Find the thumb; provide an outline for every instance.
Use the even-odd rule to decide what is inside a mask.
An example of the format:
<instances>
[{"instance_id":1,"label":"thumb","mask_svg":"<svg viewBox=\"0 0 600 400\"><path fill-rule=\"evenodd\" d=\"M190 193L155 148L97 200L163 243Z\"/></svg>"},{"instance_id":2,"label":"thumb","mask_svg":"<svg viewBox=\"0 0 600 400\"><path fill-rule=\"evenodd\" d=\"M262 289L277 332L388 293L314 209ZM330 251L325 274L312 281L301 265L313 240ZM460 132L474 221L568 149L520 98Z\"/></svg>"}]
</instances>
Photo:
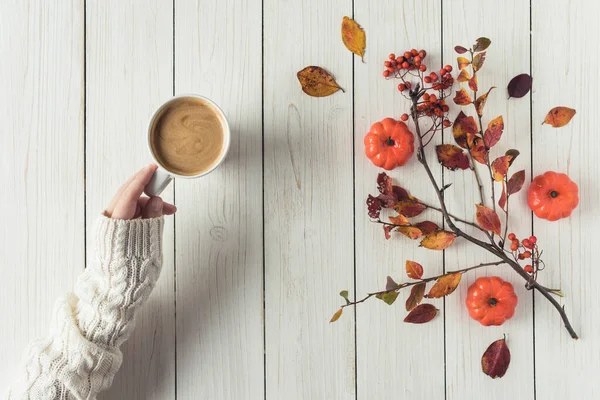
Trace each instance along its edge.
<instances>
[{"instance_id":1,"label":"thumb","mask_svg":"<svg viewBox=\"0 0 600 400\"><path fill-rule=\"evenodd\" d=\"M162 199L158 196L154 196L149 199L145 205L142 211L142 218L154 218L159 217L163 215L163 206L164 204Z\"/></svg>"}]
</instances>

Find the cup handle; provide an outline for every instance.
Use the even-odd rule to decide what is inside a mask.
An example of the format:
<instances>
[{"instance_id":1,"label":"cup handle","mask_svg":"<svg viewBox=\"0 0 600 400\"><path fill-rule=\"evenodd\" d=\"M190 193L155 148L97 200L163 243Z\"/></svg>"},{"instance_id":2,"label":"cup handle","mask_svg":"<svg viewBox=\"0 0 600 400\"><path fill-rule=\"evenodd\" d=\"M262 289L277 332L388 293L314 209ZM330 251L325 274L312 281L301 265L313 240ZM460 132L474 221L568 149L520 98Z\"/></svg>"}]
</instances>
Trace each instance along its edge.
<instances>
[{"instance_id":1,"label":"cup handle","mask_svg":"<svg viewBox=\"0 0 600 400\"><path fill-rule=\"evenodd\" d=\"M166 172L159 168L156 170L148 184L145 187L144 191L147 195L151 197L160 195L168 185L173 178L170 174Z\"/></svg>"}]
</instances>

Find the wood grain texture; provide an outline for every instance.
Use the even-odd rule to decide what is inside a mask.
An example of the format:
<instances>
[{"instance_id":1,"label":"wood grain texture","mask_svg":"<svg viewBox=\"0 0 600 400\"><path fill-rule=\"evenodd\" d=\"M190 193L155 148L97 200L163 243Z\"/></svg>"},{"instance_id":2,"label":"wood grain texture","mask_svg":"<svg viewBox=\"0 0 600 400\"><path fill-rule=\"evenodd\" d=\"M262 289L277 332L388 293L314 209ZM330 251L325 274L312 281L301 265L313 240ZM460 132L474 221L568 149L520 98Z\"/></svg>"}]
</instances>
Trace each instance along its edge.
<instances>
[{"instance_id":1,"label":"wood grain texture","mask_svg":"<svg viewBox=\"0 0 600 400\"><path fill-rule=\"evenodd\" d=\"M232 131L231 147L225 163L209 175L196 180L181 180L176 182L176 197L179 210L176 220L177 284L177 382L179 399L264 399L263 306L262 178L261 83L261 2L257 0L236 0L225 3L217 0L176 1L175 18L175 68L177 93L196 93L209 97L223 107Z\"/></svg>"},{"instance_id":2,"label":"wood grain texture","mask_svg":"<svg viewBox=\"0 0 600 400\"><path fill-rule=\"evenodd\" d=\"M429 52L424 62L433 70L439 69L441 40L440 1L404 2L391 1L378 2L376 7L372 1L361 0L355 2L355 18L367 31L368 44L364 63L355 58L355 113L356 189L356 279L357 297L361 299L366 293L385 288L385 275L390 275L398 282L406 281L405 260L413 260L422 264L425 271L424 276L433 276L443 272L442 252L428 250L418 246L420 241L412 241L399 233L393 233L391 239L386 242L381 225L370 222L365 201L368 194L377 194L376 178L383 170L376 167L365 156L364 137L373 123L387 117L398 118L410 109L410 102L397 90L398 80L382 78L383 63L391 52L399 54L414 47ZM401 398L444 398L444 351L443 312L432 323L417 325L404 323L406 299L411 289L403 291L391 307L375 299L357 307L357 387L359 399L384 398L394 394ZM425 171L414 155L407 165L388 172L400 186L404 187L413 195L432 205L437 205L437 198ZM435 158L435 153L431 147L427 153L435 175L441 182L441 170ZM413 221L431 220L441 224L442 220L436 212L426 212ZM443 311L443 300L423 301L432 304ZM408 125L414 131L412 122Z\"/></svg>"},{"instance_id":3,"label":"wood grain texture","mask_svg":"<svg viewBox=\"0 0 600 400\"><path fill-rule=\"evenodd\" d=\"M264 125L265 247L266 381L267 399L354 399L354 319L351 309L334 325L327 322L343 301L338 294L340 290L353 288L353 206L352 75L352 57L341 41L340 31L343 15L351 15L351 1L315 2L310 5L299 2L264 0ZM346 90L323 98L313 98L303 93L295 73L310 65L321 66L333 74L338 84Z\"/></svg>"},{"instance_id":4,"label":"wood grain texture","mask_svg":"<svg viewBox=\"0 0 600 400\"><path fill-rule=\"evenodd\" d=\"M48 334L54 301L61 295L72 289L76 276L84 269L84 246L83 111L83 8L80 2L55 2L33 1L29 3L12 1L0 3L0 109L3 115L0 131L0 202L3 212L3 221L0 225L0 252L3 258L0 268L0 312L7 321L0 328L0 389L7 386L29 342Z\"/></svg>"},{"instance_id":5,"label":"wood grain texture","mask_svg":"<svg viewBox=\"0 0 600 400\"><path fill-rule=\"evenodd\" d=\"M598 266L597 238L600 233L600 216L597 210L600 176L598 157L600 149L600 139L596 133L600 120L597 110L597 94L600 89L600 82L589 74L600 66L600 58L597 42L600 32L597 20L599 8L597 3L551 1L547 2L533 1L532 25L533 113L534 176L550 170L568 174L579 186L580 204L569 218L553 222L534 217L534 231L542 248L547 267L540 275L540 281L551 287L560 287L567 297L561 300L580 339L576 342L570 338L555 310L541 295L535 295L536 369L537 399L564 398L600 398L600 388L596 373L600 368L600 326L597 319L600 314L600 299L597 283L600 278ZM549 109L561 105L576 109L577 113L568 125L556 129L541 123Z\"/></svg>"},{"instance_id":6,"label":"wood grain texture","mask_svg":"<svg viewBox=\"0 0 600 400\"><path fill-rule=\"evenodd\" d=\"M457 293L446 299L446 359L447 399L533 399L532 294L524 289L524 281L506 265L466 273ZM480 91L497 86L489 95L483 118L484 130L490 120L499 115L503 116L505 129L502 139L491 151L490 160L502 155L507 149L516 148L522 153L510 169L510 174L525 168L528 181L530 174L530 111L527 97L507 100L506 86L512 77L529 70L529 5L523 1L491 2L465 2L458 0L445 0L443 4L444 36L444 64L451 64L455 69L457 55L453 50L455 44L470 48L477 37L484 36L490 38L493 44L488 48L485 64L478 76ZM515 316L500 327L484 327L470 318L464 303L468 287L477 277L496 275L512 283L519 298ZM445 172L446 183L455 182L446 192L447 204L457 214L475 221L475 204L481 202L473 174L468 171ZM512 355L509 370L501 380L492 380L481 372L481 356L489 344L505 335ZM470 266L486 261L496 261L494 256L462 240L458 241L446 251L446 270L453 270ZM521 238L531 235L531 218L523 191L509 199L510 209L509 232L513 231ZM485 187L485 202L488 207L492 207L489 171L484 165L476 164ZM476 115L471 106L461 108L471 115ZM496 204L502 187L496 184ZM446 141L453 144L452 133L448 131ZM457 114L459 107L450 100L454 107L453 117ZM498 210L504 228L504 214ZM483 237L475 231L475 235Z\"/></svg>"},{"instance_id":7,"label":"wood grain texture","mask_svg":"<svg viewBox=\"0 0 600 400\"><path fill-rule=\"evenodd\" d=\"M86 6L87 22L86 64L87 90L86 150L87 158L87 206L88 238L94 221L126 178L152 160L146 146L147 123L155 109L171 96L173 80L172 69L172 2L168 0L155 0L142 3L135 1L88 1ZM150 298L137 317L135 331L123 347L124 361L111 390L99 397L106 399L175 399L175 363L173 218L166 218L164 233L164 258L161 276ZM173 201L172 188L168 188L162 195L166 201ZM87 252L93 257L91 245Z\"/></svg>"}]
</instances>

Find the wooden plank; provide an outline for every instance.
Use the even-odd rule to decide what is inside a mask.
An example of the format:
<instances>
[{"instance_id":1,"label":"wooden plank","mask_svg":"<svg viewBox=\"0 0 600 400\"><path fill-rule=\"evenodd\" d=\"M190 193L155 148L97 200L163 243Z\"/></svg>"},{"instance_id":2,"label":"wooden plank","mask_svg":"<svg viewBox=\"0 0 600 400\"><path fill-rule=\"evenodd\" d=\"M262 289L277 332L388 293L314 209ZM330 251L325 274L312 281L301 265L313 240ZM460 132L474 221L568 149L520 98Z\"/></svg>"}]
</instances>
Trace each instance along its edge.
<instances>
[{"instance_id":1,"label":"wooden plank","mask_svg":"<svg viewBox=\"0 0 600 400\"><path fill-rule=\"evenodd\" d=\"M376 175L384 170L375 167L365 156L364 137L373 123L387 117L398 118L410 109L410 102L397 91L398 80L382 78L383 63L392 51L399 55L414 47L428 52L425 62L431 71L439 69L441 40L440 2L435 0L418 2L376 1L359 0L355 2L355 18L367 31L367 49L364 63L355 58L355 83L356 219L356 277L357 297L385 288L385 277L390 274L397 282L406 282L405 260L415 260L423 265L426 276L434 276L443 272L442 253L418 247L418 241L412 241L397 232L386 242L381 225L370 222L365 202L368 194L377 195ZM382 398L389 397L392 392L397 397L444 398L444 337L442 312L433 322L423 325L404 324L406 299L411 289L401 292L395 304L390 307L375 299L357 307L357 387L359 399ZM437 206L437 198L420 163L414 155L408 164L387 173L394 178L395 182L423 201ZM436 178L441 182L441 171L431 147L427 153ZM442 220L436 212L426 212L414 221L429 219L441 225ZM439 300L428 301L443 311L443 302ZM408 125L414 131L412 122Z\"/></svg>"},{"instance_id":2,"label":"wooden plank","mask_svg":"<svg viewBox=\"0 0 600 400\"><path fill-rule=\"evenodd\" d=\"M352 1L324 2L320 1L290 2L266 0L264 4L264 141L265 223L266 390L268 399L354 399L354 318L351 310L332 326L327 323L342 301L338 294L341 289L353 289L353 227L352 58L341 42L340 31L342 16L351 14ZM313 98L303 93L295 73L310 65L322 66L332 73L344 90L324 98Z\"/></svg>"},{"instance_id":3,"label":"wooden plank","mask_svg":"<svg viewBox=\"0 0 600 400\"><path fill-rule=\"evenodd\" d=\"M473 393L484 399L533 398L532 305L531 293L524 290L524 280L506 266L497 266L466 273L458 291L446 299L446 359L447 399L460 399L471 398ZM493 160L512 147L520 150L521 154L510 169L510 174L525 168L529 180L530 172L530 112L528 98L507 100L506 87L512 77L529 70L529 4L516 0L500 3L488 2L470 3L466 8L461 1L449 0L443 2L444 40L444 63L456 66L456 54L453 50L455 44L470 48L477 37L484 36L492 40L483 69L478 74L479 96L493 86L499 87L489 95L483 118L484 130L490 120L499 115L503 116L505 129L502 139L492 150L490 159ZM515 316L500 327L484 327L470 318L464 303L468 286L479 276L499 276L514 285L519 301ZM475 204L481 201L472 173L468 171L447 171L446 181L455 183L445 194L450 208L459 215L475 221ZM481 357L487 346L501 337L506 334L512 356L510 368L500 382L492 380L481 372ZM468 267L486 261L496 261L495 257L467 242L460 240L446 251L446 269L451 270ZM525 190L510 199L509 231L513 231L521 238L531 235L531 217L525 202ZM485 187L485 201L488 207L492 205L489 173L487 167L478 163L478 169ZM496 184L496 204L502 187ZM462 108L470 110L469 115L475 115L473 106ZM452 134L448 132L446 141L453 143ZM454 110L453 119L459 108L451 100ZM498 211L504 228L504 214Z\"/></svg>"},{"instance_id":4,"label":"wooden plank","mask_svg":"<svg viewBox=\"0 0 600 400\"><path fill-rule=\"evenodd\" d=\"M600 275L597 265L596 240L600 232L600 216L596 210L600 177L598 159L600 140L595 132L600 122L594 98L600 89L600 83L589 75L599 64L600 58L597 42L600 31L597 21L599 7L597 3L567 3L558 1L544 2L534 1L532 20L533 114L534 176L550 170L568 174L579 186L580 204L569 218L551 222L534 217L534 231L542 248L547 268L540 273L539 281L549 287L560 287L567 297L560 300L581 340L572 340L554 308L539 294L535 295L536 367L536 387L538 399L555 398L600 398L600 387L596 376L600 366L600 327L596 321L600 313L600 298L597 286ZM569 124L559 129L541 124L547 112L555 106L566 106L576 109L577 113Z\"/></svg>"},{"instance_id":5,"label":"wooden plank","mask_svg":"<svg viewBox=\"0 0 600 400\"><path fill-rule=\"evenodd\" d=\"M177 282L177 381L179 398L235 399L264 397L263 288L261 99L261 0L236 0L225 3L217 0L187 0L175 2L175 68L177 93L197 93L211 98L223 108L232 130L231 148L225 163L209 175L200 179L176 182L176 196L179 212L176 220Z\"/></svg>"},{"instance_id":6,"label":"wooden plank","mask_svg":"<svg viewBox=\"0 0 600 400\"><path fill-rule=\"evenodd\" d=\"M3 111L3 122L0 137L0 202L4 211L0 232L0 252L4 258L0 267L3 278L0 284L0 312L8 322L0 327L0 360L0 388L8 385L28 343L47 334L53 303L61 295L71 290L76 276L84 269L84 223L83 136L83 8L80 2L52 2L34 1L30 3L16 2L0 2L0 53L3 57L0 66L0 107Z\"/></svg>"},{"instance_id":7,"label":"wooden plank","mask_svg":"<svg viewBox=\"0 0 600 400\"><path fill-rule=\"evenodd\" d=\"M87 206L88 238L94 221L120 185L128 176L151 160L146 143L146 125L154 110L172 95L172 2L168 0L154 0L145 2L113 0L109 1L87 1L86 9L87 27L86 59L87 93L87 180ZM135 331L123 348L124 361L111 389L103 398L150 399L172 399L175 395L175 362L173 218L167 218L164 230L164 261L161 276L151 297L138 316ZM173 201L173 192L170 187L162 196L168 201ZM88 240L88 251L94 241Z\"/></svg>"}]
</instances>

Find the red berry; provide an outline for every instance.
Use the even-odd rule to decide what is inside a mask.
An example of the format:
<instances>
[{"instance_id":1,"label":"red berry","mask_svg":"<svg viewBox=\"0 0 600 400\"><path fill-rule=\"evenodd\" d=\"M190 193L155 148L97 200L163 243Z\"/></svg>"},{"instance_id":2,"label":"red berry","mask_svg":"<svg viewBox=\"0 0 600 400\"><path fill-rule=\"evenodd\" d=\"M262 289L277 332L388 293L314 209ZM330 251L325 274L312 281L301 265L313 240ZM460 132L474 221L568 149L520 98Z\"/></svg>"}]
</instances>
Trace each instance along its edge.
<instances>
[{"instance_id":1,"label":"red berry","mask_svg":"<svg viewBox=\"0 0 600 400\"><path fill-rule=\"evenodd\" d=\"M510 241L511 239L511 241L516 239L516 235L513 233L509 233L511 234L507 234L509 235L507 236Z\"/></svg>"},{"instance_id":2,"label":"red berry","mask_svg":"<svg viewBox=\"0 0 600 400\"><path fill-rule=\"evenodd\" d=\"M419 55L421 58L425 58L426 56L426 52L425 50L421 50L419 51Z\"/></svg>"},{"instance_id":3,"label":"red berry","mask_svg":"<svg viewBox=\"0 0 600 400\"><path fill-rule=\"evenodd\" d=\"M439 70L440 77L441 76L442 76L446 74L446 70L442 68Z\"/></svg>"},{"instance_id":4,"label":"red berry","mask_svg":"<svg viewBox=\"0 0 600 400\"><path fill-rule=\"evenodd\" d=\"M387 70L383 71L383 75L384 77L388 77L390 73L388 72L390 71Z\"/></svg>"},{"instance_id":5,"label":"red berry","mask_svg":"<svg viewBox=\"0 0 600 400\"><path fill-rule=\"evenodd\" d=\"M428 93L424 93L426 94L423 94L422 98L424 99L422 100L428 101L430 99L430 95Z\"/></svg>"},{"instance_id":6,"label":"red berry","mask_svg":"<svg viewBox=\"0 0 600 400\"><path fill-rule=\"evenodd\" d=\"M427 69L427 67L425 65L421 64L419 68L419 69L421 72L425 72Z\"/></svg>"},{"instance_id":7,"label":"red berry","mask_svg":"<svg viewBox=\"0 0 600 400\"><path fill-rule=\"evenodd\" d=\"M450 120L446 119L445 121L444 119L443 126L446 127L450 127L451 125L451 124Z\"/></svg>"},{"instance_id":8,"label":"red berry","mask_svg":"<svg viewBox=\"0 0 600 400\"><path fill-rule=\"evenodd\" d=\"M390 67L387 68L387 70L391 73L392 73L396 70L394 68L390 66Z\"/></svg>"},{"instance_id":9,"label":"red berry","mask_svg":"<svg viewBox=\"0 0 600 400\"><path fill-rule=\"evenodd\" d=\"M442 111L444 112L448 112L449 110L449 106L445 105L442 106Z\"/></svg>"},{"instance_id":10,"label":"red berry","mask_svg":"<svg viewBox=\"0 0 600 400\"><path fill-rule=\"evenodd\" d=\"M451 65L446 65L444 68L448 73L452 71L453 69Z\"/></svg>"},{"instance_id":11,"label":"red berry","mask_svg":"<svg viewBox=\"0 0 600 400\"><path fill-rule=\"evenodd\" d=\"M415 63L419 63L420 62L422 58L420 56L416 55L413 60Z\"/></svg>"},{"instance_id":12,"label":"red berry","mask_svg":"<svg viewBox=\"0 0 600 400\"><path fill-rule=\"evenodd\" d=\"M390 67L391 65L390 61L385 61L384 64L385 67Z\"/></svg>"},{"instance_id":13,"label":"red berry","mask_svg":"<svg viewBox=\"0 0 600 400\"><path fill-rule=\"evenodd\" d=\"M538 241L537 240L536 236L530 236L529 241L534 244Z\"/></svg>"},{"instance_id":14,"label":"red berry","mask_svg":"<svg viewBox=\"0 0 600 400\"><path fill-rule=\"evenodd\" d=\"M410 89L411 87L411 83L409 82L407 82L405 83L406 87Z\"/></svg>"},{"instance_id":15,"label":"red berry","mask_svg":"<svg viewBox=\"0 0 600 400\"><path fill-rule=\"evenodd\" d=\"M427 77L424 77L424 82L427 83L431 83L432 80L431 79L429 76L425 76Z\"/></svg>"},{"instance_id":16,"label":"red berry","mask_svg":"<svg viewBox=\"0 0 600 400\"><path fill-rule=\"evenodd\" d=\"M410 53L411 53L412 56L416 56L418 55L418 51L415 49L411 49Z\"/></svg>"},{"instance_id":17,"label":"red berry","mask_svg":"<svg viewBox=\"0 0 600 400\"><path fill-rule=\"evenodd\" d=\"M513 242L510 247L510 248L512 251L516 251L518 249L518 245Z\"/></svg>"},{"instance_id":18,"label":"red berry","mask_svg":"<svg viewBox=\"0 0 600 400\"><path fill-rule=\"evenodd\" d=\"M434 102L438 99L437 98L435 94L431 94L430 97L430 101Z\"/></svg>"},{"instance_id":19,"label":"red berry","mask_svg":"<svg viewBox=\"0 0 600 400\"><path fill-rule=\"evenodd\" d=\"M403 121L407 121L409 117L407 117L409 116L405 113L401 115L401 120Z\"/></svg>"},{"instance_id":20,"label":"red berry","mask_svg":"<svg viewBox=\"0 0 600 400\"><path fill-rule=\"evenodd\" d=\"M530 258L531 256L531 252L529 251L524 251L526 252L522 253L525 259L526 258Z\"/></svg>"},{"instance_id":21,"label":"red berry","mask_svg":"<svg viewBox=\"0 0 600 400\"><path fill-rule=\"evenodd\" d=\"M411 53L409 52L404 52L403 56L404 56L405 59L410 59L411 57Z\"/></svg>"},{"instance_id":22,"label":"red berry","mask_svg":"<svg viewBox=\"0 0 600 400\"><path fill-rule=\"evenodd\" d=\"M396 58L395 54L394 53L390 53L392 54L389 54L389 59L391 60Z\"/></svg>"},{"instance_id":23,"label":"red berry","mask_svg":"<svg viewBox=\"0 0 600 400\"><path fill-rule=\"evenodd\" d=\"M401 92L406 90L406 86L403 84L399 84L398 86L398 90L401 91Z\"/></svg>"},{"instance_id":24,"label":"red berry","mask_svg":"<svg viewBox=\"0 0 600 400\"><path fill-rule=\"evenodd\" d=\"M400 56L396 58L397 63L401 63L400 64L404 61L405 61L403 57Z\"/></svg>"},{"instance_id":25,"label":"red berry","mask_svg":"<svg viewBox=\"0 0 600 400\"><path fill-rule=\"evenodd\" d=\"M532 249L533 247L532 243L528 240L530 239L524 239L522 242L523 246L527 248Z\"/></svg>"},{"instance_id":26,"label":"red berry","mask_svg":"<svg viewBox=\"0 0 600 400\"><path fill-rule=\"evenodd\" d=\"M522 253L518 255L518 259L521 260L525 259L525 257L523 253Z\"/></svg>"},{"instance_id":27,"label":"red berry","mask_svg":"<svg viewBox=\"0 0 600 400\"><path fill-rule=\"evenodd\" d=\"M407 61L404 61L402 64L402 68L407 69L408 69L410 65L409 64Z\"/></svg>"},{"instance_id":28,"label":"red berry","mask_svg":"<svg viewBox=\"0 0 600 400\"><path fill-rule=\"evenodd\" d=\"M530 274L534 272L534 270L532 266L530 265L526 265L524 268L524 269L527 273L531 273Z\"/></svg>"}]
</instances>

